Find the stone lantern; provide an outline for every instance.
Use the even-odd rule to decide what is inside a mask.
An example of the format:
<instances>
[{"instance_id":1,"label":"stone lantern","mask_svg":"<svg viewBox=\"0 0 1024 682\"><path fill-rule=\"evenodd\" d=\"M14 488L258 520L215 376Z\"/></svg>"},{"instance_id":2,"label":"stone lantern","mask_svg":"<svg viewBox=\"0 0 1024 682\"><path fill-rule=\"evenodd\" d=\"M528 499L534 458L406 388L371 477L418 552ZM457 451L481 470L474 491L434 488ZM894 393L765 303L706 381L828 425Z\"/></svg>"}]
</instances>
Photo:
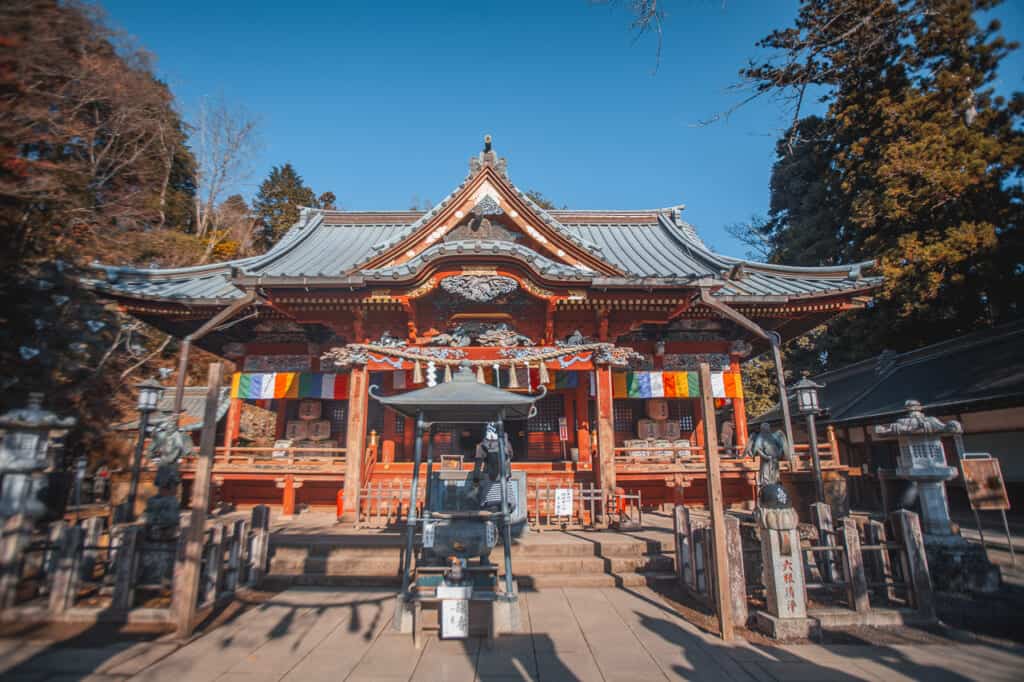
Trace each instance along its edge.
<instances>
[{"instance_id":1,"label":"stone lantern","mask_svg":"<svg viewBox=\"0 0 1024 682\"><path fill-rule=\"evenodd\" d=\"M50 480L45 471L54 469L54 456L50 437L63 434L77 422L73 417L61 418L52 412L42 408L43 393L30 393L27 407L11 410L0 417L0 430L5 431L0 446L0 475L2 479L2 489L0 493L0 517L9 517L20 513L35 519L44 518L49 512L46 503L46 493Z\"/></svg>"},{"instance_id":2,"label":"stone lantern","mask_svg":"<svg viewBox=\"0 0 1024 682\"><path fill-rule=\"evenodd\" d=\"M897 438L899 449L896 470L879 470L879 476L884 479L906 480L917 484L922 530L924 534L938 537L952 535L945 484L959 474L956 468L947 466L942 441L943 435L962 435L962 427L957 421L943 422L937 418L924 415L920 402L910 399L905 404L908 414L894 423L875 426L875 435L880 438Z\"/></svg>"},{"instance_id":3,"label":"stone lantern","mask_svg":"<svg viewBox=\"0 0 1024 682\"><path fill-rule=\"evenodd\" d=\"M945 483L958 475L958 469L947 465L942 440L943 435L951 435L959 439L963 432L962 426L956 421L943 422L937 418L924 415L920 402L909 399L905 404L908 414L892 424L875 426L875 435L881 439L897 439L899 450L896 469L879 469L879 478L909 481L916 485L921 523L929 566L934 581L940 589L988 592L997 590L1000 583L1000 569L989 562L983 547L968 542L954 531L949 514Z\"/></svg>"}]
</instances>

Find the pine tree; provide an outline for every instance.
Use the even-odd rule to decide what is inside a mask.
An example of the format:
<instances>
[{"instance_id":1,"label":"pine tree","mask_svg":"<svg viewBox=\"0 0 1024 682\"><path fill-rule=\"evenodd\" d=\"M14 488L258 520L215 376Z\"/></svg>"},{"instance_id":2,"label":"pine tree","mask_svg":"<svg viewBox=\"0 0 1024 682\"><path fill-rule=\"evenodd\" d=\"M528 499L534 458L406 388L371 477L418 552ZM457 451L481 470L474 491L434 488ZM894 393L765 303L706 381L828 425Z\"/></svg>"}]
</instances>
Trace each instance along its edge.
<instances>
[{"instance_id":1,"label":"pine tree","mask_svg":"<svg viewBox=\"0 0 1024 682\"><path fill-rule=\"evenodd\" d=\"M1021 177L1024 143L1021 127L1024 98L1019 92L1006 100L992 89L1001 61L1016 45L999 36L999 23L978 26L975 13L1000 4L995 0L803 0L794 28L773 32L760 44L774 51L776 58L743 71L761 92L790 93L798 103L810 91L822 93L829 109L823 118L799 118L780 143L772 180L771 212L760 233L772 244L769 260L814 265L876 259L886 282L874 306L856 316L835 321L809 361L825 357L831 366L888 349L909 349L1019 316L1024 302L1024 238L1020 225Z\"/></svg>"},{"instance_id":2,"label":"pine tree","mask_svg":"<svg viewBox=\"0 0 1024 682\"><path fill-rule=\"evenodd\" d=\"M254 211L263 225L264 239L269 245L279 240L289 228L297 222L301 207L318 207L318 199L314 191L304 184L303 180L290 163L273 167L269 175L260 186L258 193L253 202Z\"/></svg>"}]
</instances>

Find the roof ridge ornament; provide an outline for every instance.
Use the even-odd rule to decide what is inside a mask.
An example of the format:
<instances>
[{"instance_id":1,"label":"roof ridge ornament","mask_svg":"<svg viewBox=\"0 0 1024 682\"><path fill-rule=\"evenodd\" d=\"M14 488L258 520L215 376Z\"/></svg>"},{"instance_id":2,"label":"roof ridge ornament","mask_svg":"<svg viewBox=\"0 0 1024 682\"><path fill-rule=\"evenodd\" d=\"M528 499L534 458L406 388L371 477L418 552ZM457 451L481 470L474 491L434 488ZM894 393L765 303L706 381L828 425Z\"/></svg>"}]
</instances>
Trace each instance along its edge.
<instances>
[{"instance_id":1,"label":"roof ridge ornament","mask_svg":"<svg viewBox=\"0 0 1024 682\"><path fill-rule=\"evenodd\" d=\"M499 157L492 147L492 136L488 134L484 136L484 146L483 150L478 156L470 158L469 165L470 176L475 175L486 167L491 167L502 176L507 178L507 159Z\"/></svg>"}]
</instances>

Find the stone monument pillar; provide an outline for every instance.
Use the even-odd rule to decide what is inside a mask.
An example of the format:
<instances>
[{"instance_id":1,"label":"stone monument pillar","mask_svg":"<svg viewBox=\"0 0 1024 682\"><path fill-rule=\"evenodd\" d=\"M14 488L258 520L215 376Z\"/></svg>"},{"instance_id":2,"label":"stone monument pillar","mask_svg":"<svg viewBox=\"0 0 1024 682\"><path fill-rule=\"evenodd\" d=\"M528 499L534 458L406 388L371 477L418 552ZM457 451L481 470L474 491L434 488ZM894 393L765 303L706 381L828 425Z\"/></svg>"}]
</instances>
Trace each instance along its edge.
<instances>
[{"instance_id":1,"label":"stone monument pillar","mask_svg":"<svg viewBox=\"0 0 1024 682\"><path fill-rule=\"evenodd\" d=\"M968 542L952 530L945 483L958 475L958 469L947 465L942 440L943 435L961 436L963 429L957 421L944 422L924 414L920 402L909 399L906 403L907 415L892 424L875 426L875 436L879 439L897 439L899 451L896 469L879 469L880 480L892 479L908 481L916 485L921 525L930 571L937 588L946 590L991 592L997 590L1000 584L1000 569L988 561L983 547Z\"/></svg>"},{"instance_id":2,"label":"stone monument pillar","mask_svg":"<svg viewBox=\"0 0 1024 682\"><path fill-rule=\"evenodd\" d=\"M791 452L782 433L772 434L765 423L747 445L747 455L756 455L759 459L757 520L762 552L762 581L767 591L767 611L755 611L755 627L776 639L786 640L807 638L813 634L817 624L807 616L805 577L798 529L799 521L797 513L780 481L779 462Z\"/></svg>"}]
</instances>

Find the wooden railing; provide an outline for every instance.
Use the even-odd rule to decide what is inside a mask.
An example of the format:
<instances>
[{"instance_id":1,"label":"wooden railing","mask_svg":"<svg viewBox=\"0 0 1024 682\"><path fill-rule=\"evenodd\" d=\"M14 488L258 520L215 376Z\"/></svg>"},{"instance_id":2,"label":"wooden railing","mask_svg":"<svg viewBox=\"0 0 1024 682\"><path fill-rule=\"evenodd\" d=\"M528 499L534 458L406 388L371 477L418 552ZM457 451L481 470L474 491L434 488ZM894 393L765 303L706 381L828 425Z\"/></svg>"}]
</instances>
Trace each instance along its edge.
<instances>
[{"instance_id":1,"label":"wooden railing","mask_svg":"<svg viewBox=\"0 0 1024 682\"><path fill-rule=\"evenodd\" d=\"M217 447L214 454L214 468L225 466L265 465L269 464L282 465L317 465L331 467L342 467L345 462L345 449L340 448L291 447L287 448L265 447ZM194 468L198 452L197 448L191 456L187 456L182 463L182 468L186 470Z\"/></svg>"},{"instance_id":2,"label":"wooden railing","mask_svg":"<svg viewBox=\"0 0 1024 682\"><path fill-rule=\"evenodd\" d=\"M705 460L705 449L701 446L692 445L685 446L649 444L645 445L615 448L615 462L622 465L637 464L702 464ZM810 444L799 443L794 446L795 460L792 465L784 459L780 466L781 470L805 471L811 468ZM756 459L744 456L743 447L718 447L719 455L722 460L746 463L751 466L756 466ZM819 457L823 465L839 465L838 453L835 449L833 442L827 441L818 444Z\"/></svg>"}]
</instances>

